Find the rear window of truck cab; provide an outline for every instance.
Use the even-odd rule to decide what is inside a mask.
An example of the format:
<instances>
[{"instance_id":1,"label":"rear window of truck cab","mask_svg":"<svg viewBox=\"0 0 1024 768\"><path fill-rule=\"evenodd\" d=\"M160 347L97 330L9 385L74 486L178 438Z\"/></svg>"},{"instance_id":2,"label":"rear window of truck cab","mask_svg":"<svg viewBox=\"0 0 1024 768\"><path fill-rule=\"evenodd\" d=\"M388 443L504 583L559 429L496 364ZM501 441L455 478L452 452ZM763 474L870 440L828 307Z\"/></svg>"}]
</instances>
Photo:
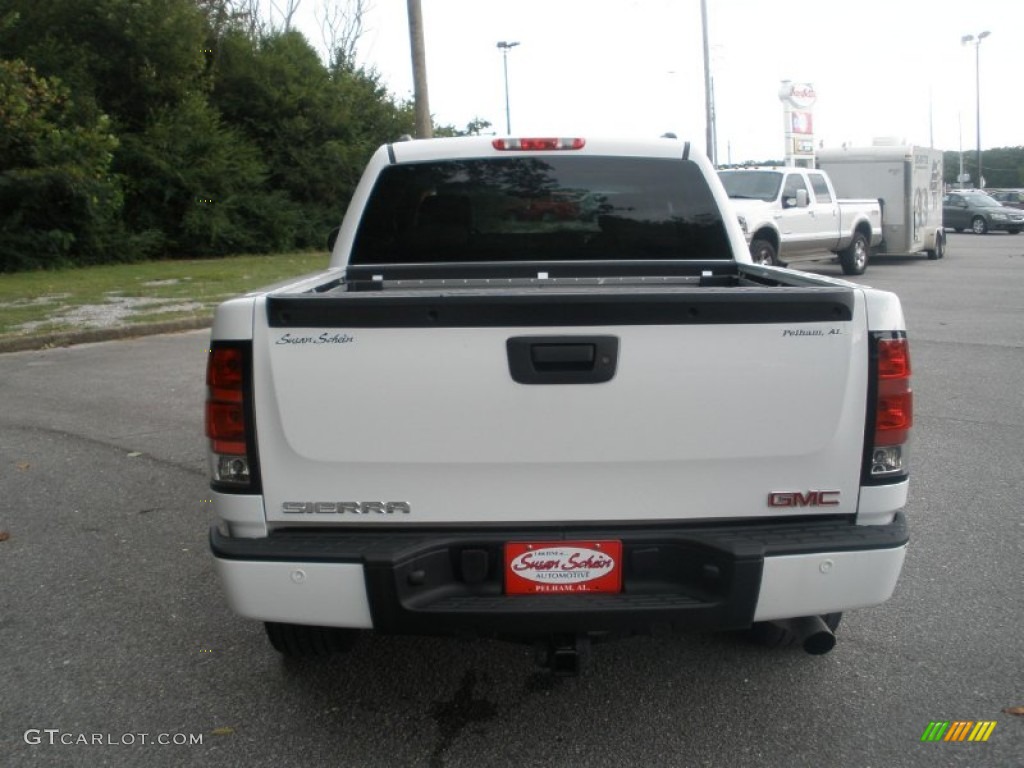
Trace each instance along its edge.
<instances>
[{"instance_id":1,"label":"rear window of truck cab","mask_svg":"<svg viewBox=\"0 0 1024 768\"><path fill-rule=\"evenodd\" d=\"M611 157L587 155L452 160L387 166L378 178L358 228L350 264L369 264L649 259L731 260L732 255L722 216L702 172L694 163L676 158Z\"/></svg>"}]
</instances>

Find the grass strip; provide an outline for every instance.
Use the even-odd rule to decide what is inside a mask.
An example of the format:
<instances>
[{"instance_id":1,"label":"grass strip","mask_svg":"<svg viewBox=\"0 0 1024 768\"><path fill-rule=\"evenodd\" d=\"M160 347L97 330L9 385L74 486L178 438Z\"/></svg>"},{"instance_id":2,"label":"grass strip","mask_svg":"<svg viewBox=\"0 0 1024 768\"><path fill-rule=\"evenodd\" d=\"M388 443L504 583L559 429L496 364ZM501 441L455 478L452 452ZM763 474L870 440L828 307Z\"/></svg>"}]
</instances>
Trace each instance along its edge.
<instances>
[{"instance_id":1,"label":"grass strip","mask_svg":"<svg viewBox=\"0 0 1024 768\"><path fill-rule=\"evenodd\" d=\"M273 283L327 267L328 255L322 252L300 252L274 255L239 256L218 259L170 260L118 265L106 265L63 270L0 274L0 339L45 336L57 330L83 330L191 317L208 317L219 302Z\"/></svg>"}]
</instances>

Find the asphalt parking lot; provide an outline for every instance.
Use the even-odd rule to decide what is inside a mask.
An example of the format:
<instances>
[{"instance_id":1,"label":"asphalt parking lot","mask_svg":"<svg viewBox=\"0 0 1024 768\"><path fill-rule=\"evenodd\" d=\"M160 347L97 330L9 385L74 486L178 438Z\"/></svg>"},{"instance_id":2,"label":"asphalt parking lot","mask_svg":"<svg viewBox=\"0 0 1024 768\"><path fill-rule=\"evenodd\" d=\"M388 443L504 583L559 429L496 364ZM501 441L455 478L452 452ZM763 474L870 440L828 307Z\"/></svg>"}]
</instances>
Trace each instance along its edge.
<instances>
[{"instance_id":1,"label":"asphalt parking lot","mask_svg":"<svg viewBox=\"0 0 1024 768\"><path fill-rule=\"evenodd\" d=\"M900 293L907 316L914 368L916 418L909 516L912 540L901 582L888 604L844 616L835 651L823 657L761 649L724 635L647 636L596 647L589 675L557 679L535 668L530 649L491 641L366 637L350 655L323 662L284 662L269 648L260 626L232 615L222 597L207 548L206 470L201 414L207 334L202 331L0 356L0 650L6 663L0 679L0 762L5 765L414 766L1024 766L1024 718L1003 712L1024 702L1024 235L950 235L947 259L936 262L915 258L878 260L858 282ZM997 721L986 743L921 743L922 732L934 720ZM842 278L838 264L811 265L819 273Z\"/></svg>"}]
</instances>

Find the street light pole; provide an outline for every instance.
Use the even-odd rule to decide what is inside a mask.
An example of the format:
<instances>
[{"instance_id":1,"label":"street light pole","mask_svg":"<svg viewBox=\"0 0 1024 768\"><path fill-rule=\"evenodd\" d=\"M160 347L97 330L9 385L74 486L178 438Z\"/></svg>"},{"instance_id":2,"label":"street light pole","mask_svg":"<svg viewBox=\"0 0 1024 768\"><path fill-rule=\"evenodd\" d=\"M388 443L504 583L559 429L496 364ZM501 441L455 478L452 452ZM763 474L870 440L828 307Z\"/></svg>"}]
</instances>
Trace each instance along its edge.
<instances>
[{"instance_id":1,"label":"street light pole","mask_svg":"<svg viewBox=\"0 0 1024 768\"><path fill-rule=\"evenodd\" d=\"M503 51L505 101L506 111L506 120L507 134L511 136L510 112L507 56L510 49L519 45L519 42L513 42L499 41L496 46Z\"/></svg>"},{"instance_id":2,"label":"street light pole","mask_svg":"<svg viewBox=\"0 0 1024 768\"><path fill-rule=\"evenodd\" d=\"M976 125L977 147L977 168L978 170L977 189L983 189L981 137L980 132L981 119L980 100L980 47L982 40L991 34L990 31L982 31L976 37L973 35L966 35L961 38L962 45L970 44L974 46L976 51Z\"/></svg>"}]
</instances>

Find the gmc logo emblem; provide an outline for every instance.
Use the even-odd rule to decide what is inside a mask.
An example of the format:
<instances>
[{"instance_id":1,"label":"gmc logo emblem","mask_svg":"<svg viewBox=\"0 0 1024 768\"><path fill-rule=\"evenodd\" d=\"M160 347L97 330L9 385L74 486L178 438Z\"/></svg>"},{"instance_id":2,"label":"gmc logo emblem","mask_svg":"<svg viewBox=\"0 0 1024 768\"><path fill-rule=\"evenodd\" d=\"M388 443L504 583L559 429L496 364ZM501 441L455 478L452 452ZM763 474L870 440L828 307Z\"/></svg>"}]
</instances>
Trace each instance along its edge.
<instances>
[{"instance_id":1,"label":"gmc logo emblem","mask_svg":"<svg viewBox=\"0 0 1024 768\"><path fill-rule=\"evenodd\" d=\"M839 506L840 491L836 490L812 490L804 492L771 492L768 496L768 507L774 507L791 508L798 507Z\"/></svg>"}]
</instances>

